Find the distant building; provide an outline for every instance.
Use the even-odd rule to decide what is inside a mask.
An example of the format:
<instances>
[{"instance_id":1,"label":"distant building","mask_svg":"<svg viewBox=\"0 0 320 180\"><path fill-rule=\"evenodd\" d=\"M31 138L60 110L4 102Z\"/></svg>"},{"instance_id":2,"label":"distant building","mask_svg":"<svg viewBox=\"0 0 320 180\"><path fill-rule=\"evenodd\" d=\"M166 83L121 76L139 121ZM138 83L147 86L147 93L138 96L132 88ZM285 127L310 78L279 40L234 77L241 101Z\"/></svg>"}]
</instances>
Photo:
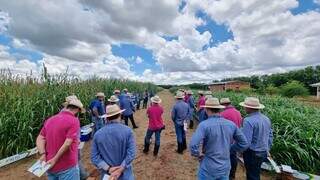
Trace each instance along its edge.
<instances>
[{"instance_id":1,"label":"distant building","mask_svg":"<svg viewBox=\"0 0 320 180\"><path fill-rule=\"evenodd\" d=\"M227 81L225 82L220 82L209 84L209 89L214 92L224 91L228 90L232 90L237 91L245 89L250 89L250 83L241 81Z\"/></svg>"},{"instance_id":2,"label":"distant building","mask_svg":"<svg viewBox=\"0 0 320 180\"><path fill-rule=\"evenodd\" d=\"M317 99L320 99L320 81L319 83L311 84L312 87L316 87L317 89Z\"/></svg>"}]
</instances>

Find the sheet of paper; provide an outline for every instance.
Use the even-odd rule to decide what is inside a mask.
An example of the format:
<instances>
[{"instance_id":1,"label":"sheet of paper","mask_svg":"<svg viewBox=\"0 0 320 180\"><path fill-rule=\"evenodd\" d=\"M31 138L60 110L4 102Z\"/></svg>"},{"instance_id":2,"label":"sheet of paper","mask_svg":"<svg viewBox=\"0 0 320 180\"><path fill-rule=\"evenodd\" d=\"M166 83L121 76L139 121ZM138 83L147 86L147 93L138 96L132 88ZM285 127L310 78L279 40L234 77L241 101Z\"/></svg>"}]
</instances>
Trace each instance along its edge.
<instances>
[{"instance_id":1,"label":"sheet of paper","mask_svg":"<svg viewBox=\"0 0 320 180\"><path fill-rule=\"evenodd\" d=\"M102 180L109 180L110 178L110 176L106 174L105 174Z\"/></svg>"},{"instance_id":2,"label":"sheet of paper","mask_svg":"<svg viewBox=\"0 0 320 180\"><path fill-rule=\"evenodd\" d=\"M46 162L40 162L40 160L39 160L29 168L28 171L35 175L35 176L40 177L52 166L49 164L44 163Z\"/></svg>"},{"instance_id":3,"label":"sheet of paper","mask_svg":"<svg viewBox=\"0 0 320 180\"><path fill-rule=\"evenodd\" d=\"M80 142L79 147L78 145L78 149L83 149L84 145L85 142Z\"/></svg>"}]
</instances>

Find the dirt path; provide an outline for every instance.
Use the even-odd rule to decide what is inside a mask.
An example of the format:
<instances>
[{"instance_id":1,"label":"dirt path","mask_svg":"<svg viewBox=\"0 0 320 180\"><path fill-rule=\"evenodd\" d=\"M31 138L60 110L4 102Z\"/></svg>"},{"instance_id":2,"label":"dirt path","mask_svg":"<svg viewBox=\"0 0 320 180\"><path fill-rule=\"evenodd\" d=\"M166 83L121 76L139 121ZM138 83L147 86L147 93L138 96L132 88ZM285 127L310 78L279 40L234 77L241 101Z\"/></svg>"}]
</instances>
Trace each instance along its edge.
<instances>
[{"instance_id":1,"label":"dirt path","mask_svg":"<svg viewBox=\"0 0 320 180\"><path fill-rule=\"evenodd\" d=\"M135 119L139 127L138 129L134 130L137 144L137 156L133 163L135 176L137 180L160 180L164 179L187 180L192 180L196 179L196 174L198 165L198 161L190 156L188 151L181 155L175 154L176 144L176 138L173 124L170 118L170 111L174 103L174 99L172 95L169 91L163 91L158 94L162 100L162 105L165 109L165 113L163 117L167 128L161 133L161 145L158 157L154 159L152 152L154 143L150 146L151 152L147 155L142 153L144 138L148 124L145 110L140 110L135 113ZM36 160L35 156L10 165L0 169L0 179L6 179L10 180L21 179L39 179L33 176L25 170ZM95 172L95 168L90 161L90 143L86 143L83 152L82 160L87 170L93 174L93 176L97 175ZM240 165L237 172L237 179L245 179L244 170ZM193 131L189 131L187 134L187 139L189 140ZM270 177L264 175L261 179L271 179ZM40 179L46 179L44 176ZM93 180L98 178L89 178Z\"/></svg>"}]
</instances>

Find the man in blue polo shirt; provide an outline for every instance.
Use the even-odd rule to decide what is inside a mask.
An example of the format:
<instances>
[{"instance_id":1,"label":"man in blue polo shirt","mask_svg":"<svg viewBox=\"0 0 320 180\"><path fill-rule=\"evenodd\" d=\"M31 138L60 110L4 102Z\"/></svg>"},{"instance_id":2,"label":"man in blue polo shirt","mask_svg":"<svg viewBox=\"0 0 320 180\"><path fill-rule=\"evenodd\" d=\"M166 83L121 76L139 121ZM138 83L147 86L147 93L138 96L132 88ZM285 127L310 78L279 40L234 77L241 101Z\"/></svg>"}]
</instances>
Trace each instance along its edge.
<instances>
[{"instance_id":1,"label":"man in blue polo shirt","mask_svg":"<svg viewBox=\"0 0 320 180\"><path fill-rule=\"evenodd\" d=\"M128 127L128 120L130 119L132 125L134 129L138 128L138 127L135 122L134 120L134 116L133 116L135 109L134 105L133 104L131 101L131 99L129 95L127 93L120 101L120 108L123 110L125 110L122 115L124 120L125 120L125 123Z\"/></svg>"},{"instance_id":2,"label":"man in blue polo shirt","mask_svg":"<svg viewBox=\"0 0 320 180\"><path fill-rule=\"evenodd\" d=\"M240 105L244 107L248 115L244 120L242 132L243 131L247 139L249 144L249 148L243 153L243 157L246 170L246 175L248 180L260 180L260 171L262 162L267 158L270 149L272 144L273 138L273 133L270 119L259 111L266 106L260 103L259 99L253 97L249 97L244 100L246 101L240 103Z\"/></svg>"},{"instance_id":3,"label":"man in blue polo shirt","mask_svg":"<svg viewBox=\"0 0 320 180\"><path fill-rule=\"evenodd\" d=\"M134 177L132 165L132 161L134 160L136 153L136 147L134 135L132 130L128 127L122 124L120 120L120 114L125 110L121 110L117 104L107 106L107 113L106 115L108 123L94 135L93 142L92 140L91 159L92 163L99 169L102 177L106 174L110 175L112 179L127 180L134 180Z\"/></svg>"},{"instance_id":4,"label":"man in blue polo shirt","mask_svg":"<svg viewBox=\"0 0 320 180\"><path fill-rule=\"evenodd\" d=\"M206 100L204 107L207 114L209 118L206 120L200 123L192 137L190 144L191 155L199 158L200 162L198 173L198 180L228 180L231 167L230 160L230 151L244 151L248 147L248 143L244 135L238 127L232 122L223 118L218 112L225 107L220 104L218 98L210 98ZM202 145L202 152L199 151L201 143ZM233 140L235 142L232 144Z\"/></svg>"},{"instance_id":5,"label":"man in blue polo shirt","mask_svg":"<svg viewBox=\"0 0 320 180\"><path fill-rule=\"evenodd\" d=\"M186 136L184 128L184 123L188 121L190 117L190 109L188 104L183 100L184 98L184 93L180 91L178 91L175 97L177 100L175 105L173 106L171 114L171 117L174 123L178 146L177 153L182 154L185 149L187 149Z\"/></svg>"},{"instance_id":6,"label":"man in blue polo shirt","mask_svg":"<svg viewBox=\"0 0 320 180\"><path fill-rule=\"evenodd\" d=\"M104 104L105 97L104 93L100 92L99 91L96 95L96 99L93 100L90 104L89 108L91 111L91 116L93 123L94 121L95 127L95 132L97 131L104 126L104 120L100 117L105 114L105 102Z\"/></svg>"}]
</instances>

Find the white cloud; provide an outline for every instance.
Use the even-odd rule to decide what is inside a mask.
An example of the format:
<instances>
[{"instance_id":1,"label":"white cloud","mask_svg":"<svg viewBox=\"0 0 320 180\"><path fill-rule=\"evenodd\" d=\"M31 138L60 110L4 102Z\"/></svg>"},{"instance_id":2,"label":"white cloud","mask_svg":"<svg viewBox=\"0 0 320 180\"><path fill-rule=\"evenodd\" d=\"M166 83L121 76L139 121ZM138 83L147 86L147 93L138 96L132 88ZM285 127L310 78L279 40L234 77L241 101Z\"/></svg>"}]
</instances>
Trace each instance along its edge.
<instances>
[{"instance_id":1,"label":"white cloud","mask_svg":"<svg viewBox=\"0 0 320 180\"><path fill-rule=\"evenodd\" d=\"M25 72L29 69L38 70L42 61L48 65L48 71L54 73L61 73L69 69L70 73L79 74L82 78L96 74L102 77L115 77L163 83L207 82L225 77L280 72L305 66L319 64L320 50L320 13L316 11L310 11L302 14L294 15L289 10L298 7L298 0L248 0L244 1L232 0L189 0L182 12L178 12L179 1L166 0L162 1L149 1L135 0L131 2L111 0L102 1L94 0L47 1L39 2L35 0L19 1L0 1L0 32L10 35L13 39L12 45L17 48L23 48L36 50L44 53L44 59L37 63L24 59L17 62L3 45L0 51L0 68L7 66ZM113 55L111 51L111 45L120 43L132 43L151 50L162 72L154 72L150 69L145 70L142 76L137 76L125 59ZM218 38L215 33L211 34L207 31L201 34L195 28L206 23L195 15L199 11L203 11L213 20L228 27L233 34L233 39L203 50L203 47L208 45L212 38ZM178 40L166 41L161 37L165 35L177 36ZM139 56L131 61L138 64L146 62ZM320 0L314 0L316 4Z\"/></svg>"},{"instance_id":2,"label":"white cloud","mask_svg":"<svg viewBox=\"0 0 320 180\"><path fill-rule=\"evenodd\" d=\"M143 59L139 56L137 56L136 59L136 64L141 64L143 61Z\"/></svg>"},{"instance_id":3,"label":"white cloud","mask_svg":"<svg viewBox=\"0 0 320 180\"><path fill-rule=\"evenodd\" d=\"M320 0L314 0L314 3L318 4L319 6L320 4Z\"/></svg>"}]
</instances>

